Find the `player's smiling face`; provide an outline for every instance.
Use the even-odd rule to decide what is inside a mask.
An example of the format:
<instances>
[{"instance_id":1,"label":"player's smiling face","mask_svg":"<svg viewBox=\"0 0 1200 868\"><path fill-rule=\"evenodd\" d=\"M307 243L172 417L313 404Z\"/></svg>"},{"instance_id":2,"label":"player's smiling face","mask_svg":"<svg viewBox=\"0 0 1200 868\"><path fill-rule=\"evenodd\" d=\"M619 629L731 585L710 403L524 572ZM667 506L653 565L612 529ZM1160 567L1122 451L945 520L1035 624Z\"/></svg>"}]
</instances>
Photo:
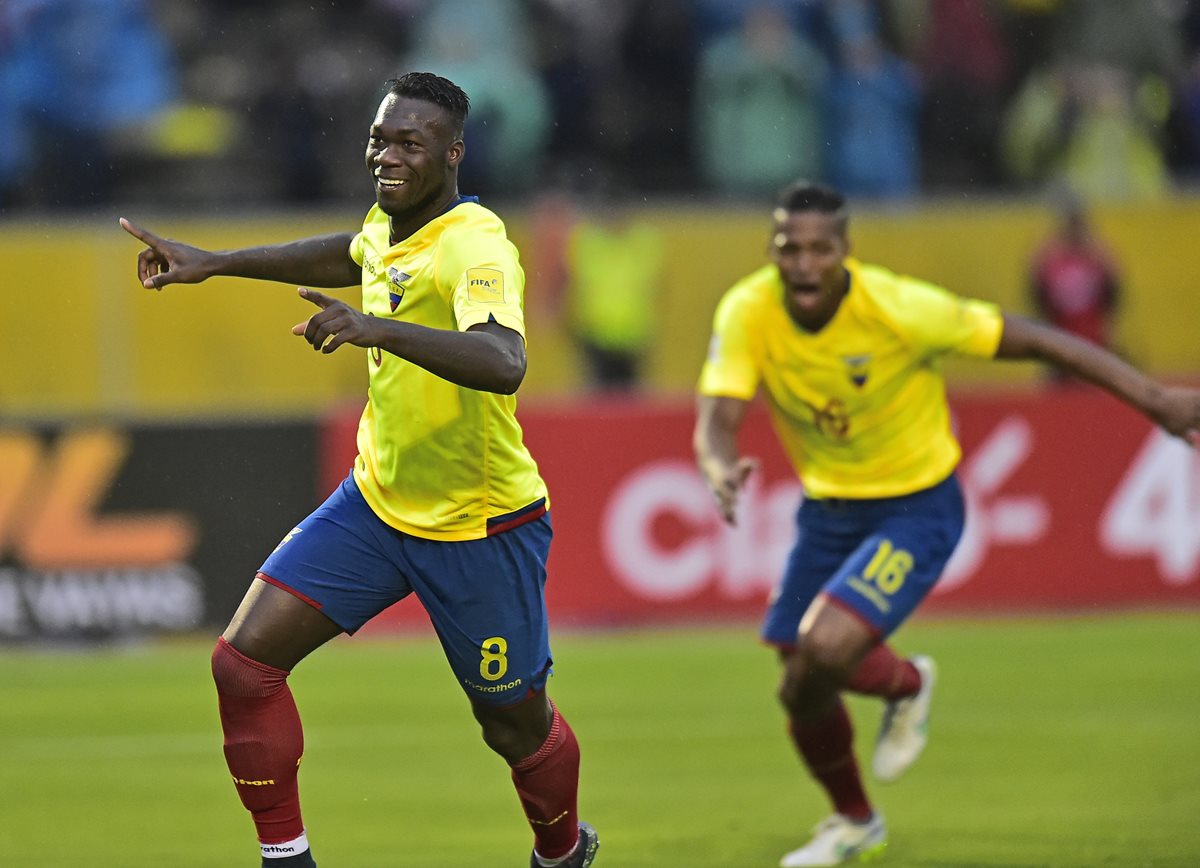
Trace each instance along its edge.
<instances>
[{"instance_id":1,"label":"player's smiling face","mask_svg":"<svg viewBox=\"0 0 1200 868\"><path fill-rule=\"evenodd\" d=\"M366 151L366 163L373 180L377 201L381 209L391 217L406 220L420 215L430 220L436 214L422 215L424 211L443 208L451 196L456 195L456 169L464 153L464 145L448 112L437 105L417 99L388 95L382 101L372 124Z\"/></svg>"},{"instance_id":2,"label":"player's smiling face","mask_svg":"<svg viewBox=\"0 0 1200 868\"><path fill-rule=\"evenodd\" d=\"M839 216L814 210L794 212L778 209L774 216L774 231L771 244L771 258L779 271L784 287L784 302L789 314L797 324L809 331L819 330L834 316L846 291L848 281L843 261L850 251L844 222Z\"/></svg>"}]
</instances>

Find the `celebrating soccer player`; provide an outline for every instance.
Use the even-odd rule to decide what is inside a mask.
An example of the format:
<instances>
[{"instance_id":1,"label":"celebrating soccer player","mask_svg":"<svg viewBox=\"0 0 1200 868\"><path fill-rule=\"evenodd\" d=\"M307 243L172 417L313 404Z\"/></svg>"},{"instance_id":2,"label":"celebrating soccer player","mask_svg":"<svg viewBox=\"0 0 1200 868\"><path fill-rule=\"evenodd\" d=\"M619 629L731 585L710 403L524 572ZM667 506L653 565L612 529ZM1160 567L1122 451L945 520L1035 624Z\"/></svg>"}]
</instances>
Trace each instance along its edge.
<instances>
[{"instance_id":1,"label":"celebrating soccer player","mask_svg":"<svg viewBox=\"0 0 1200 868\"><path fill-rule=\"evenodd\" d=\"M962 533L965 504L954 472L961 451L952 433L939 358L950 351L988 358L1041 360L1109 391L1175 435L1195 440L1200 429L1200 391L1162 386L1100 347L1046 325L1004 313L991 304L957 297L945 289L849 258L847 203L839 192L817 185L797 184L782 191L775 210L770 263L743 279L726 293L716 311L711 346L700 377L694 444L698 463L725 520L734 523L738 496L755 464L739 453L735 437L761 384L776 432L804 487L796 541L762 627L763 639L778 648L784 669L779 694L799 755L832 802L835 813L817 826L810 842L782 858L783 867L834 865L879 853L888 842L884 819L867 798L853 751L851 722L840 695L843 690L878 697L886 703L872 764L877 779L892 782L908 769L924 748L936 667L929 657L898 658L886 642L933 587Z\"/></svg>"},{"instance_id":2,"label":"celebrating soccer player","mask_svg":"<svg viewBox=\"0 0 1200 868\"><path fill-rule=\"evenodd\" d=\"M524 274L500 218L456 187L469 97L450 81L429 73L410 73L390 82L370 129L365 161L377 196L359 231L321 236L286 244L213 252L165 239L123 220L122 226L147 245L138 258L138 277L150 289L226 275L324 287L362 286L363 312L311 288L298 291L320 310L292 331L326 354L347 343L365 348L371 388L358 430L358 458L341 487L285 537L263 564L212 655L226 759L238 793L256 825L264 867L315 866L301 815L296 774L303 750L301 723L286 678L307 654L341 633L353 633L375 615L412 592L425 607L489 747L504 758L535 837L531 866L591 866L599 844L595 831L576 817L580 750L571 729L544 691L551 664L544 591L551 532L546 488L522 439L513 396L526 372L523 307Z\"/></svg>"}]
</instances>

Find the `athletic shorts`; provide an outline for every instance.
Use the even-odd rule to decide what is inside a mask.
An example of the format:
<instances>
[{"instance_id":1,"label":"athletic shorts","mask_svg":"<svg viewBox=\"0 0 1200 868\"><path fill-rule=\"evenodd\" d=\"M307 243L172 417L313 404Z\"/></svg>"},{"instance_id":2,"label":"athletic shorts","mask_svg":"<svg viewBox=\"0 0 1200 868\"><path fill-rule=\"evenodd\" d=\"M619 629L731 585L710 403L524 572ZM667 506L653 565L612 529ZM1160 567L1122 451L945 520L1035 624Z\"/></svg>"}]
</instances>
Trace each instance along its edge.
<instances>
[{"instance_id":1,"label":"athletic shorts","mask_svg":"<svg viewBox=\"0 0 1200 868\"><path fill-rule=\"evenodd\" d=\"M260 568L259 578L281 587L311 604L351 635L382 610L413 593L426 610L462 689L473 700L496 706L511 704L544 687L552 667L544 592L546 565L552 534L551 523L540 502L522 513L534 517L498 534L475 540L437 541L408 535L386 524L367 505L351 476L317 509L288 534Z\"/></svg>"},{"instance_id":2,"label":"athletic shorts","mask_svg":"<svg viewBox=\"0 0 1200 868\"><path fill-rule=\"evenodd\" d=\"M785 572L764 619L761 637L770 644L790 647L796 644L800 621L813 600L822 593L857 616L882 638L894 632L933 588L961 536L965 516L963 495L955 475L928 489L900 497L873 499L805 499L797 514L798 537L786 564Z\"/></svg>"}]
</instances>

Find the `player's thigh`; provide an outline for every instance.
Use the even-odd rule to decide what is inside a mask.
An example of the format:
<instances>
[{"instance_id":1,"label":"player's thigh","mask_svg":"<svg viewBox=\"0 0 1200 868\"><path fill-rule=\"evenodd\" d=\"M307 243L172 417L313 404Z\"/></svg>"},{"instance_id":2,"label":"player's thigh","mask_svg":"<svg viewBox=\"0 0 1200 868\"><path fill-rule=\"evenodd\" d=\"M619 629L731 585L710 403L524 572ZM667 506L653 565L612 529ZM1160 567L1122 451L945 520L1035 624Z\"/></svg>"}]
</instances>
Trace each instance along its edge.
<instances>
[{"instance_id":1,"label":"player's thigh","mask_svg":"<svg viewBox=\"0 0 1200 868\"><path fill-rule=\"evenodd\" d=\"M880 636L887 636L899 627L934 587L961 536L964 520L962 496L955 479L910 497L896 499L895 508L880 515L874 529L847 559L823 590L832 599L857 615Z\"/></svg>"},{"instance_id":2,"label":"player's thigh","mask_svg":"<svg viewBox=\"0 0 1200 868\"><path fill-rule=\"evenodd\" d=\"M363 499L352 479L348 478L323 504L286 535L260 568L257 577L285 590L307 603L348 633L353 633L371 618L411 592L411 585L399 565L402 556L403 536L380 520Z\"/></svg>"},{"instance_id":3,"label":"player's thigh","mask_svg":"<svg viewBox=\"0 0 1200 868\"><path fill-rule=\"evenodd\" d=\"M343 632L341 627L308 603L293 594L256 577L221 637L237 651L253 660L288 672L313 650Z\"/></svg>"},{"instance_id":4,"label":"player's thigh","mask_svg":"<svg viewBox=\"0 0 1200 868\"><path fill-rule=\"evenodd\" d=\"M538 519L485 539L449 542L410 539L409 553L413 586L435 628L460 686L475 705L505 706L527 697L530 691L543 689L552 664L544 592L547 561L552 533L548 514Z\"/></svg>"},{"instance_id":5,"label":"player's thigh","mask_svg":"<svg viewBox=\"0 0 1200 868\"><path fill-rule=\"evenodd\" d=\"M786 649L795 645L801 620L824 586L861 542L862 534L849 522L843 520L838 506L816 500L803 502L797 514L797 537L787 559L782 577L773 591L761 629L762 639L767 643Z\"/></svg>"}]
</instances>

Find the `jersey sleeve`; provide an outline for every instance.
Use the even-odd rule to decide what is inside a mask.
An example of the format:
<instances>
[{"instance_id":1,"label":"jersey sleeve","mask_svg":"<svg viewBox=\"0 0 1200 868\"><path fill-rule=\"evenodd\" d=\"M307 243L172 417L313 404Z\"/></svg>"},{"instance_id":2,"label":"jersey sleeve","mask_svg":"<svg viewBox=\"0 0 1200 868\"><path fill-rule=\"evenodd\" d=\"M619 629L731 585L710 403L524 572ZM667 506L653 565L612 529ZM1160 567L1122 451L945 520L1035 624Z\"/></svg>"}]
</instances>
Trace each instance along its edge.
<instances>
[{"instance_id":1,"label":"jersey sleeve","mask_svg":"<svg viewBox=\"0 0 1200 868\"><path fill-rule=\"evenodd\" d=\"M450 300L459 330L464 331L472 326L492 320L525 336L524 311L524 273L519 264L514 247L502 236L481 233L455 233L447 242L440 269L442 276L450 286Z\"/></svg>"},{"instance_id":2,"label":"jersey sleeve","mask_svg":"<svg viewBox=\"0 0 1200 868\"><path fill-rule=\"evenodd\" d=\"M734 289L722 299L715 312L712 334L698 384L698 393L714 397L730 397L748 401L754 398L760 379L760 369L751 337L752 333L750 311L746 300Z\"/></svg>"},{"instance_id":3,"label":"jersey sleeve","mask_svg":"<svg viewBox=\"0 0 1200 868\"><path fill-rule=\"evenodd\" d=\"M351 259L360 267L363 265L364 256L363 247L363 233L360 231L354 235L349 245L348 252Z\"/></svg>"},{"instance_id":4,"label":"jersey sleeve","mask_svg":"<svg viewBox=\"0 0 1200 868\"><path fill-rule=\"evenodd\" d=\"M927 354L952 352L987 358L993 357L998 349L1004 319L999 307L990 302L958 296L939 286L912 278L897 278L903 290L895 296L897 302L889 313L916 347Z\"/></svg>"}]
</instances>

